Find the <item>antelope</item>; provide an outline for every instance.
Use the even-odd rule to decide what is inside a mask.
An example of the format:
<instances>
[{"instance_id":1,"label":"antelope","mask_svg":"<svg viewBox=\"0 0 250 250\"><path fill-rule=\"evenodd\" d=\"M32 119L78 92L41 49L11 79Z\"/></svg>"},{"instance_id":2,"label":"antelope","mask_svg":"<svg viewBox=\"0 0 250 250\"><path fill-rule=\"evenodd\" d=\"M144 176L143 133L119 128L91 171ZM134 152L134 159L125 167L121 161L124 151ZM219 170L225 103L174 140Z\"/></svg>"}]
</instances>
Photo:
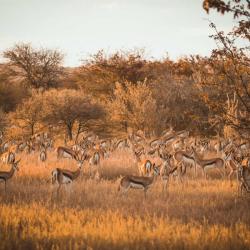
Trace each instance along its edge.
<instances>
[{"instance_id":1,"label":"antelope","mask_svg":"<svg viewBox=\"0 0 250 250\"><path fill-rule=\"evenodd\" d=\"M2 152L4 152L8 150L10 146L10 142L7 141L3 143L1 147L2 148Z\"/></svg>"},{"instance_id":2,"label":"antelope","mask_svg":"<svg viewBox=\"0 0 250 250\"><path fill-rule=\"evenodd\" d=\"M23 142L19 143L16 147L16 151L14 152L18 153L24 151L25 147L27 146L26 142Z\"/></svg>"},{"instance_id":3,"label":"antelope","mask_svg":"<svg viewBox=\"0 0 250 250\"><path fill-rule=\"evenodd\" d=\"M177 170L177 166L176 166L173 168L172 169L170 162L170 158L173 156L169 155L168 157L164 158L164 162L160 169L160 176L163 184L163 188L162 190L163 192L168 189L167 188L167 187L169 183L169 181L171 174L172 174Z\"/></svg>"},{"instance_id":4,"label":"antelope","mask_svg":"<svg viewBox=\"0 0 250 250\"><path fill-rule=\"evenodd\" d=\"M243 191L247 191L245 192L250 193L250 170L249 166L241 165L238 170L239 181L240 183L239 188L238 192L239 191L241 195L243 195Z\"/></svg>"},{"instance_id":5,"label":"antelope","mask_svg":"<svg viewBox=\"0 0 250 250\"><path fill-rule=\"evenodd\" d=\"M80 174L81 169L85 158L84 159L78 160L78 165L77 163L78 169L75 171L68 170L66 169L58 168L54 169L51 173L52 179L52 183L53 185L57 183L58 185L57 193L58 195L62 185L71 184Z\"/></svg>"},{"instance_id":6,"label":"antelope","mask_svg":"<svg viewBox=\"0 0 250 250\"><path fill-rule=\"evenodd\" d=\"M91 167L90 173L91 177L93 173L93 168L94 166L98 167L100 164L100 160L101 156L99 152L100 151L95 151L92 156L88 156L87 158L89 158L89 163Z\"/></svg>"},{"instance_id":7,"label":"antelope","mask_svg":"<svg viewBox=\"0 0 250 250\"><path fill-rule=\"evenodd\" d=\"M176 165L178 170L181 165L181 174L185 174L186 170L186 164L191 164L189 165L194 166L194 172L195 176L197 175L196 162L194 157L185 151L176 151L173 156L174 161L175 163L175 167ZM183 172L182 165L184 165L184 170Z\"/></svg>"},{"instance_id":8,"label":"antelope","mask_svg":"<svg viewBox=\"0 0 250 250\"><path fill-rule=\"evenodd\" d=\"M198 155L193 147L192 148L194 155L195 162L202 168L204 174L206 179L207 179L207 170L215 168L214 169L220 170L219 171L221 175L221 169L224 168L224 175L225 173L225 163L223 159L219 158L205 159L201 159Z\"/></svg>"},{"instance_id":9,"label":"antelope","mask_svg":"<svg viewBox=\"0 0 250 250\"><path fill-rule=\"evenodd\" d=\"M47 158L47 148L46 147L42 147L39 157L40 161L45 162Z\"/></svg>"},{"instance_id":10,"label":"antelope","mask_svg":"<svg viewBox=\"0 0 250 250\"><path fill-rule=\"evenodd\" d=\"M240 167L240 163L236 160L234 155L235 151L234 150L230 150L232 151L228 153L229 154L225 156L225 167L228 167L230 171L228 175L229 180L231 181L231 178L234 173L236 173L237 174L237 178L238 180L238 170Z\"/></svg>"},{"instance_id":11,"label":"antelope","mask_svg":"<svg viewBox=\"0 0 250 250\"><path fill-rule=\"evenodd\" d=\"M144 191L144 196L146 199L146 194L147 190L151 187L155 179L155 176L159 175L159 170L153 163L152 172L153 170L153 175L149 177L141 176L136 176L130 175L124 176L121 180L118 188L118 192L122 192L122 194L125 194L130 188L135 189L143 189Z\"/></svg>"},{"instance_id":12,"label":"antelope","mask_svg":"<svg viewBox=\"0 0 250 250\"><path fill-rule=\"evenodd\" d=\"M142 151L138 152L134 152L135 156L136 156L136 160L139 173L139 176L149 176L150 172L151 172L152 168L153 165L151 161L147 159L145 160L141 160L140 155L141 157Z\"/></svg>"},{"instance_id":13,"label":"antelope","mask_svg":"<svg viewBox=\"0 0 250 250\"><path fill-rule=\"evenodd\" d=\"M169 130L165 130L163 131L161 136L163 137L167 137L175 133L175 132L172 126L170 126Z\"/></svg>"},{"instance_id":14,"label":"antelope","mask_svg":"<svg viewBox=\"0 0 250 250\"><path fill-rule=\"evenodd\" d=\"M15 162L15 161L11 163L11 167L10 171L0 171L0 182L3 181L5 182L5 191L6 193L7 185L7 180L11 179L13 176L16 170L18 171L19 170L18 165L20 161L20 158L19 160Z\"/></svg>"},{"instance_id":15,"label":"antelope","mask_svg":"<svg viewBox=\"0 0 250 250\"><path fill-rule=\"evenodd\" d=\"M78 158L78 153L75 151L69 148L64 147L60 146L57 149L57 156L58 160L60 158L69 158L73 159L78 160L79 156Z\"/></svg>"},{"instance_id":16,"label":"antelope","mask_svg":"<svg viewBox=\"0 0 250 250\"><path fill-rule=\"evenodd\" d=\"M9 164L15 162L15 154L12 152L9 151L4 153L1 155L1 161L6 164Z\"/></svg>"}]
</instances>

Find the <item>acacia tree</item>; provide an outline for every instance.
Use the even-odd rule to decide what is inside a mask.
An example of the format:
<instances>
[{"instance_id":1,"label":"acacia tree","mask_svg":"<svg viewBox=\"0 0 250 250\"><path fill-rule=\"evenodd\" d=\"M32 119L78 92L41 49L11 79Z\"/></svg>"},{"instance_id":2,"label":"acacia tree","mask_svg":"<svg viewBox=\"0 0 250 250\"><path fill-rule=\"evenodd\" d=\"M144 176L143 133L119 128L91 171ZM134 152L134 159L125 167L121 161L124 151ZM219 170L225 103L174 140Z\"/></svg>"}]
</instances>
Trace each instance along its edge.
<instances>
[{"instance_id":1,"label":"acacia tree","mask_svg":"<svg viewBox=\"0 0 250 250\"><path fill-rule=\"evenodd\" d=\"M3 55L9 62L8 64L12 71L12 75L15 75L22 78L27 85L34 88L38 89L40 88L44 90L57 85L58 79L62 73L62 69L61 64L62 64L63 56L59 51L55 50L43 49L36 49L32 48L30 44L21 43L16 45L12 48L4 52Z\"/></svg>"},{"instance_id":2,"label":"acacia tree","mask_svg":"<svg viewBox=\"0 0 250 250\"><path fill-rule=\"evenodd\" d=\"M38 126L42 121L43 99L43 98L42 94L38 94L34 92L30 98L26 99L21 103L18 105L15 111L9 114L9 117L11 121L12 125L21 128L25 135L30 136L34 135L37 131L39 126Z\"/></svg>"},{"instance_id":3,"label":"acacia tree","mask_svg":"<svg viewBox=\"0 0 250 250\"><path fill-rule=\"evenodd\" d=\"M98 119L104 115L103 110L99 105L92 102L83 92L74 90L65 89L63 90L54 90L46 91L43 96L45 102L44 115L44 119L48 124L53 125L58 125L64 127L66 132L67 137L71 140L73 139L73 131L74 127L78 122L78 127L76 137L82 132L82 129L85 122L91 119Z\"/></svg>"},{"instance_id":4,"label":"acacia tree","mask_svg":"<svg viewBox=\"0 0 250 250\"><path fill-rule=\"evenodd\" d=\"M114 87L116 82L122 82L128 81L131 83L135 84L139 81L144 81L145 78L150 78L151 76L146 69L148 62L145 60L144 55L142 50L130 51L119 51L114 53L110 55L105 54L102 49L95 54L90 56L87 60L83 61L83 64L77 72L77 80L78 86L86 92L90 94L95 97L103 99L108 99L112 96Z\"/></svg>"}]
</instances>

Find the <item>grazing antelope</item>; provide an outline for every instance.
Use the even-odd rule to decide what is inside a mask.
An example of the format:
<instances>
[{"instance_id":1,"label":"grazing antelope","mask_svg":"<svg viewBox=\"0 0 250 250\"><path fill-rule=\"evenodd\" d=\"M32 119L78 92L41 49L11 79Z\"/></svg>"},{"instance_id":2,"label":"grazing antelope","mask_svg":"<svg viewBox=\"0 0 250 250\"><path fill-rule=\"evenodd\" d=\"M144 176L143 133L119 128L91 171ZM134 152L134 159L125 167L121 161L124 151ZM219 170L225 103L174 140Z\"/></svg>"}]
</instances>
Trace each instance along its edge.
<instances>
[{"instance_id":1,"label":"grazing antelope","mask_svg":"<svg viewBox=\"0 0 250 250\"><path fill-rule=\"evenodd\" d=\"M175 165L180 172L181 172L179 176L181 179L181 175L185 174L186 170L186 166L187 164L193 166L194 166L194 171L195 177L197 174L196 163L195 159L191 153L191 155L185 151L178 151L174 153L173 157ZM181 168L184 167L184 170Z\"/></svg>"},{"instance_id":2,"label":"grazing antelope","mask_svg":"<svg viewBox=\"0 0 250 250\"><path fill-rule=\"evenodd\" d=\"M6 193L7 184L7 180L11 179L13 176L16 170L18 171L19 170L18 165L20 161L20 158L19 160L15 162L15 161L11 163L11 167L10 171L0 171L0 182L3 181L5 182L5 191Z\"/></svg>"},{"instance_id":3,"label":"grazing antelope","mask_svg":"<svg viewBox=\"0 0 250 250\"><path fill-rule=\"evenodd\" d=\"M223 177L224 175L225 177L225 163L223 159L219 158L205 159L201 159L197 153L196 152L194 148L192 146L192 148L194 155L195 162L202 168L205 177L207 180L207 171L210 169L217 169ZM224 170L224 174L221 173L222 168Z\"/></svg>"},{"instance_id":4,"label":"grazing antelope","mask_svg":"<svg viewBox=\"0 0 250 250\"><path fill-rule=\"evenodd\" d=\"M81 169L85 158L84 159L78 160L78 169L75 171L73 171L65 169L58 168L54 169L51 173L52 179L52 184L58 184L57 194L59 194L59 192L61 188L61 186L67 184L71 184L80 174Z\"/></svg>"},{"instance_id":5,"label":"grazing antelope","mask_svg":"<svg viewBox=\"0 0 250 250\"><path fill-rule=\"evenodd\" d=\"M60 158L68 158L77 160L79 159L78 152L75 151L69 148L64 147L60 146L57 149L57 156L58 160Z\"/></svg>"},{"instance_id":6,"label":"grazing antelope","mask_svg":"<svg viewBox=\"0 0 250 250\"><path fill-rule=\"evenodd\" d=\"M159 175L159 168L155 167L155 165L153 165L152 170L152 176L148 177L142 176L137 176L129 175L122 178L119 185L118 190L118 192L122 192L122 194L125 194L130 188L135 189L143 189L144 191L144 196L146 199L146 194L147 190L151 187L155 179L155 176Z\"/></svg>"}]
</instances>

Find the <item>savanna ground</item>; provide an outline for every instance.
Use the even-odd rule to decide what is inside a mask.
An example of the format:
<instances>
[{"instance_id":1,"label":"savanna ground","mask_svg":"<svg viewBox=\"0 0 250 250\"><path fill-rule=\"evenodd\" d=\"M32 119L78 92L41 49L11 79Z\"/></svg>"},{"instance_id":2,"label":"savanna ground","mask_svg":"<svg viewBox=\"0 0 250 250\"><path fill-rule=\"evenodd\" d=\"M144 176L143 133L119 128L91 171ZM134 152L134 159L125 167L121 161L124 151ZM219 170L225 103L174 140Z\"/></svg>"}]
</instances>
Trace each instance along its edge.
<instances>
[{"instance_id":1,"label":"savanna ground","mask_svg":"<svg viewBox=\"0 0 250 250\"><path fill-rule=\"evenodd\" d=\"M182 185L175 180L171 180L168 195L163 195L161 183L158 179L149 191L146 201L141 190L130 190L127 196L118 196L118 186L120 175L136 173L136 168L132 156L127 152L116 152L108 159L102 162L100 172L101 180L90 179L87 164L80 176L74 183L70 192L64 190L57 196L54 188L51 184L50 177L51 170L56 167L75 169L77 164L71 160L57 160L54 152L50 152L48 161L44 163L38 162L38 154L28 155L21 155L20 171L9 181L6 195L4 191L4 185L0 183L0 249L250 249L250 215L249 211L250 199L237 197L237 185L235 181L231 187L229 181L216 178L211 178L207 180L187 178ZM7 168L5 165L0 168Z\"/></svg>"}]
</instances>

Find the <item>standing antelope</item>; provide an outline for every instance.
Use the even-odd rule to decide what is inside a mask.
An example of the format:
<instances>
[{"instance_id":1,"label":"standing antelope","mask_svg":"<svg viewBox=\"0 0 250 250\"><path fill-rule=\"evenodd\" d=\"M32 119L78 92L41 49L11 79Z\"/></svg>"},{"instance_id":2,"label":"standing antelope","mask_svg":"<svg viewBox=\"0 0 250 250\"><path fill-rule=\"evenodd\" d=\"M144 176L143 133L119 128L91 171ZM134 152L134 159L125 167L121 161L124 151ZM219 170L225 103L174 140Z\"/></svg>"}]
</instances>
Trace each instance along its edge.
<instances>
[{"instance_id":1,"label":"standing antelope","mask_svg":"<svg viewBox=\"0 0 250 250\"><path fill-rule=\"evenodd\" d=\"M91 157L90 156L89 163L91 165L99 165L100 163L100 153L97 151L95 151Z\"/></svg>"},{"instance_id":2,"label":"standing antelope","mask_svg":"<svg viewBox=\"0 0 250 250\"><path fill-rule=\"evenodd\" d=\"M177 170L177 166L176 165L173 169L173 167L171 167L170 158L173 156L169 155L165 158L164 157L164 162L161 167L160 170L160 176L163 184L163 188L162 191L165 192L163 191L167 190L168 184L169 184L169 180L171 175L172 174Z\"/></svg>"},{"instance_id":3,"label":"standing antelope","mask_svg":"<svg viewBox=\"0 0 250 250\"><path fill-rule=\"evenodd\" d=\"M90 176L93 177L93 171L96 166L96 169L95 174L99 175L98 170L99 169L97 169L100 164L101 155L100 155L99 151L94 151L94 154L92 151L91 154L86 155L86 159L90 160L89 161L90 169Z\"/></svg>"},{"instance_id":4,"label":"standing antelope","mask_svg":"<svg viewBox=\"0 0 250 250\"><path fill-rule=\"evenodd\" d=\"M204 174L206 179L207 179L207 170L212 169L217 169L223 177L225 175L225 163L223 159L219 158L205 159L201 159L197 153L196 152L194 148L192 146L192 148L194 155L195 162L202 168ZM221 172L222 168L224 171L224 175Z\"/></svg>"},{"instance_id":5,"label":"standing antelope","mask_svg":"<svg viewBox=\"0 0 250 250\"><path fill-rule=\"evenodd\" d=\"M10 164L14 162L15 162L15 153L9 151L4 153L1 155L1 161L6 164Z\"/></svg>"},{"instance_id":6,"label":"standing antelope","mask_svg":"<svg viewBox=\"0 0 250 250\"><path fill-rule=\"evenodd\" d=\"M232 149L227 155L225 154L226 155L224 159L225 159L225 167L228 167L230 171L228 175L229 180L231 181L231 178L235 172L237 175L237 180L238 178L238 169L240 168L240 164L235 158L234 152L235 153Z\"/></svg>"},{"instance_id":7,"label":"standing antelope","mask_svg":"<svg viewBox=\"0 0 250 250\"><path fill-rule=\"evenodd\" d=\"M147 159L146 160L142 160L140 157L142 153L142 151L138 152L134 152L135 156L136 156L136 160L139 173L139 176L149 176L150 173L152 169L153 165L151 161Z\"/></svg>"},{"instance_id":8,"label":"standing antelope","mask_svg":"<svg viewBox=\"0 0 250 250\"><path fill-rule=\"evenodd\" d=\"M73 171L65 169L58 168L54 169L51 173L52 177L52 184L58 184L57 194L59 194L59 192L61 188L62 185L67 184L72 184L73 181L80 175L80 171L82 167L83 163L85 159L80 159L82 160L78 160L78 169L75 171Z\"/></svg>"},{"instance_id":9,"label":"standing antelope","mask_svg":"<svg viewBox=\"0 0 250 250\"><path fill-rule=\"evenodd\" d=\"M15 161L11 163L11 167L10 171L0 171L0 182L3 181L5 182L5 191L6 193L7 180L11 179L13 176L16 170L18 171L19 170L18 165L20 161L20 158L19 160L15 162Z\"/></svg>"},{"instance_id":10,"label":"standing antelope","mask_svg":"<svg viewBox=\"0 0 250 250\"><path fill-rule=\"evenodd\" d=\"M146 199L146 194L147 190L151 187L155 179L155 176L159 175L159 170L154 164L152 168L152 176L148 177L144 176L137 176L129 175L122 178L119 185L118 190L120 192L122 192L122 194L125 194L130 188L135 189L143 189L144 191L144 196Z\"/></svg>"},{"instance_id":11,"label":"standing antelope","mask_svg":"<svg viewBox=\"0 0 250 250\"><path fill-rule=\"evenodd\" d=\"M45 162L47 158L47 148L45 147L44 146L41 150L39 157L40 161Z\"/></svg>"},{"instance_id":12,"label":"standing antelope","mask_svg":"<svg viewBox=\"0 0 250 250\"><path fill-rule=\"evenodd\" d=\"M246 159L242 160L248 163L247 164L246 166L243 161L243 163L243 165L240 166L238 170L238 174L239 178L238 177L239 183L239 191L241 195L243 195L243 191L250 193L250 168L248 164L249 159L244 158Z\"/></svg>"}]
</instances>

